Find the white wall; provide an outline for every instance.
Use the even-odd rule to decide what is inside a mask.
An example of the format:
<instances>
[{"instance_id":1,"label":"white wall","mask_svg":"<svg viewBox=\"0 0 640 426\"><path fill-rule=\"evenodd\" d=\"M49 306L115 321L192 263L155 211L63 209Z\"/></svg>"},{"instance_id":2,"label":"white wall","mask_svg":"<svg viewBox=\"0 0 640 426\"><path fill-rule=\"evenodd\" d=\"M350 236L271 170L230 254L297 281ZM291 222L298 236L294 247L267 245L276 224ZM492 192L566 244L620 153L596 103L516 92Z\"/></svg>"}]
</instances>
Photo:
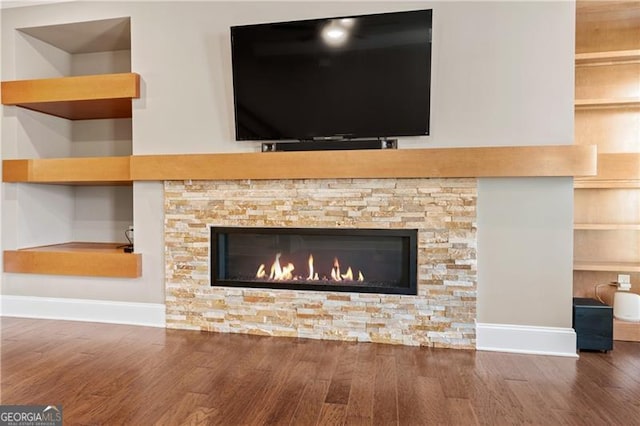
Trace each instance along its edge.
<instances>
[{"instance_id":1,"label":"white wall","mask_svg":"<svg viewBox=\"0 0 640 426\"><path fill-rule=\"evenodd\" d=\"M70 3L2 11L2 79L14 78L15 66L11 41L4 37L14 28L126 16L131 16L132 39L131 68L142 76L142 97L134 102L133 154L193 153L255 151L258 144L233 141L233 108L230 68L229 26L250 23L433 7L434 13L431 137L401 138L400 147L413 148L469 146L570 144L573 140L573 85L574 3L568 2L303 2L157 2ZM481 180L479 191L479 224L487 228L479 231L479 321L570 327L570 300L572 257L570 223L572 192L570 179L519 179ZM137 249L143 253L144 272L140 289L120 288L104 291L103 284L62 289L61 296L156 302L163 299L163 243L158 234L162 232L162 185L153 183L135 184L133 196ZM550 239L545 244L530 227L530 212L517 200L506 197L526 191L537 210L535 228ZM5 294L43 294L37 278L29 277L30 284L18 283L2 289ZM521 280L514 279L514 269L494 260L506 252L519 259L517 265ZM554 258L553 274L541 271L540 260ZM512 217L510 230L501 228L491 218ZM532 285L544 279L544 298L530 297L539 288Z\"/></svg>"},{"instance_id":2,"label":"white wall","mask_svg":"<svg viewBox=\"0 0 640 426\"><path fill-rule=\"evenodd\" d=\"M571 327L572 265L568 264L567 258L571 259L573 248L573 200L571 196L574 181L570 178L520 178L516 179L480 179L478 191L478 277L480 284L478 290L478 322L488 323Z\"/></svg>"}]
</instances>

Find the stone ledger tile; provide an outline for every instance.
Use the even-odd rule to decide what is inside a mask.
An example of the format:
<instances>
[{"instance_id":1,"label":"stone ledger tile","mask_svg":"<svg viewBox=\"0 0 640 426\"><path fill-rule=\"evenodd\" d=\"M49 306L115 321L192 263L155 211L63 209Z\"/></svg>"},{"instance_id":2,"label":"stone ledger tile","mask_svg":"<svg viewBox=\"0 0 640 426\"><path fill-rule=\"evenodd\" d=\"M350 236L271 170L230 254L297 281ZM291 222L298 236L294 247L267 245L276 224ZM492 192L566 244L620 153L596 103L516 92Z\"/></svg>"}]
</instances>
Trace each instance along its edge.
<instances>
[{"instance_id":1,"label":"stone ledger tile","mask_svg":"<svg viewBox=\"0 0 640 426\"><path fill-rule=\"evenodd\" d=\"M301 180L167 181L164 188L167 328L308 338L456 348L475 348L475 325L477 280L476 255L477 246L476 215L477 181L473 179L305 179ZM209 226L272 226L382 228L409 228L418 230L418 296L211 287L209 280Z\"/></svg>"}]
</instances>

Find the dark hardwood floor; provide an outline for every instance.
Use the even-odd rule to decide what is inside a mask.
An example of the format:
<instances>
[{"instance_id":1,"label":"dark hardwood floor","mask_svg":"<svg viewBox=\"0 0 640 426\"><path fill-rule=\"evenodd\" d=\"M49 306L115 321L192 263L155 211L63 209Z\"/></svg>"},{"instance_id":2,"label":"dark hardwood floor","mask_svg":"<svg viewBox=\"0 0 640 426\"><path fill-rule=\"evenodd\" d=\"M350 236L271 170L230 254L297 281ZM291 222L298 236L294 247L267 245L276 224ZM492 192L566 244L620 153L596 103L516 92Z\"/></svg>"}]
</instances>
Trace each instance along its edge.
<instances>
[{"instance_id":1,"label":"dark hardwood floor","mask_svg":"<svg viewBox=\"0 0 640 426\"><path fill-rule=\"evenodd\" d=\"M640 343L617 342L610 353L582 353L580 359L453 350L193 332L117 325L28 319L2 318L1 404L62 404L65 424L167 424L209 424L232 425L255 424L325 425L338 424L360 425L377 424L425 425L434 424L518 424L627 425L640 424Z\"/></svg>"}]
</instances>

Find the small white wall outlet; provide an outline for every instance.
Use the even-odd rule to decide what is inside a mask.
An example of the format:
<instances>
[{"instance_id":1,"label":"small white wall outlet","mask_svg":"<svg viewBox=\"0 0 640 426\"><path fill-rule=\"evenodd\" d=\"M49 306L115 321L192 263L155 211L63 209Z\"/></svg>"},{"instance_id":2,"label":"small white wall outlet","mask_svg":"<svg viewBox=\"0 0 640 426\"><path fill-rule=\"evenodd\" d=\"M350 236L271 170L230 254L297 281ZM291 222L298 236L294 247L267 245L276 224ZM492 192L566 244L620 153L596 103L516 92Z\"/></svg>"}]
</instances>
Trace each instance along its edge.
<instances>
[{"instance_id":1,"label":"small white wall outlet","mask_svg":"<svg viewBox=\"0 0 640 426\"><path fill-rule=\"evenodd\" d=\"M631 275L625 274L618 274L617 282L619 291L628 291L631 289L630 276Z\"/></svg>"},{"instance_id":2,"label":"small white wall outlet","mask_svg":"<svg viewBox=\"0 0 640 426\"><path fill-rule=\"evenodd\" d=\"M618 274L617 278L617 282L620 283L630 283L630 275L626 274Z\"/></svg>"}]
</instances>

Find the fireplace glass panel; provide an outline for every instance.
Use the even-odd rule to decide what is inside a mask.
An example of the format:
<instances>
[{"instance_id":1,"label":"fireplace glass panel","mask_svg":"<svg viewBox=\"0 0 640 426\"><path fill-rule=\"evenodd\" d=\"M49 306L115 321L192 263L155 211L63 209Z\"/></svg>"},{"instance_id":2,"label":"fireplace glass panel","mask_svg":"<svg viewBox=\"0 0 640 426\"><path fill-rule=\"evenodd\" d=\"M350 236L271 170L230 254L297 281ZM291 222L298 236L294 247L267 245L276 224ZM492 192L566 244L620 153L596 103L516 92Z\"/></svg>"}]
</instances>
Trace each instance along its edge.
<instances>
[{"instance_id":1,"label":"fireplace glass panel","mask_svg":"<svg viewBox=\"0 0 640 426\"><path fill-rule=\"evenodd\" d=\"M265 228L212 228L211 229L211 285L224 286L363 292L372 292L398 294L416 294L416 230L337 229Z\"/></svg>"}]
</instances>

